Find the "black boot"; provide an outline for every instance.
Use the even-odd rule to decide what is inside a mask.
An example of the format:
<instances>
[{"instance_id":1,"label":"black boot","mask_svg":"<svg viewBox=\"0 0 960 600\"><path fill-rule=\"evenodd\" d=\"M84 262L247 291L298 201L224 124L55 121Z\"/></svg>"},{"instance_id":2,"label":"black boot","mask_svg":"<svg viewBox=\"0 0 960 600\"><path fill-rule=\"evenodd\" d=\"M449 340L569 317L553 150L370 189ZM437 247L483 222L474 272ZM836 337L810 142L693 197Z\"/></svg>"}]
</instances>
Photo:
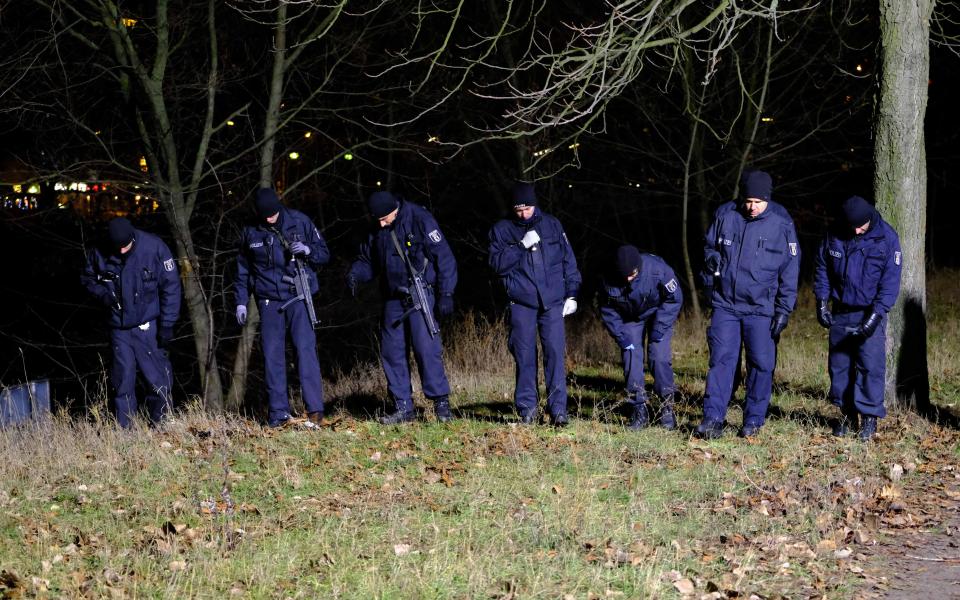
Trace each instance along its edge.
<instances>
[{"instance_id":1,"label":"black boot","mask_svg":"<svg viewBox=\"0 0 960 600\"><path fill-rule=\"evenodd\" d=\"M844 437L852 430L856 430L859 426L859 414L855 408L845 406L840 409L841 414L839 419L832 425L832 434L837 437Z\"/></svg>"},{"instance_id":2,"label":"black boot","mask_svg":"<svg viewBox=\"0 0 960 600\"><path fill-rule=\"evenodd\" d=\"M450 422L454 419L447 396L443 396L434 400L434 404L435 414L439 422L444 423Z\"/></svg>"},{"instance_id":3,"label":"black boot","mask_svg":"<svg viewBox=\"0 0 960 600\"><path fill-rule=\"evenodd\" d=\"M717 439L723 436L724 424L723 422L704 417L701 423L696 427L694 435L701 439Z\"/></svg>"},{"instance_id":4,"label":"black boot","mask_svg":"<svg viewBox=\"0 0 960 600\"><path fill-rule=\"evenodd\" d=\"M380 418L379 420L381 424L388 425L398 424L412 422L415 420L415 411L402 411L398 410Z\"/></svg>"},{"instance_id":5,"label":"black boot","mask_svg":"<svg viewBox=\"0 0 960 600\"><path fill-rule=\"evenodd\" d=\"M561 428L566 427L569 423L569 418L566 412L560 412L551 416L552 423L554 427Z\"/></svg>"},{"instance_id":6,"label":"black boot","mask_svg":"<svg viewBox=\"0 0 960 600\"><path fill-rule=\"evenodd\" d=\"M672 431L676 429L676 418L674 410L674 398L672 394L664 398L663 398L661 406L660 423L663 428L669 431Z\"/></svg>"},{"instance_id":7,"label":"black boot","mask_svg":"<svg viewBox=\"0 0 960 600\"><path fill-rule=\"evenodd\" d=\"M649 414L647 402L642 402L635 405L632 416L627 428L634 431L642 429L649 425Z\"/></svg>"},{"instance_id":8,"label":"black boot","mask_svg":"<svg viewBox=\"0 0 960 600\"><path fill-rule=\"evenodd\" d=\"M877 416L861 415L861 425L859 433L859 439L862 441L867 441L871 439L876 432L877 428Z\"/></svg>"}]
</instances>

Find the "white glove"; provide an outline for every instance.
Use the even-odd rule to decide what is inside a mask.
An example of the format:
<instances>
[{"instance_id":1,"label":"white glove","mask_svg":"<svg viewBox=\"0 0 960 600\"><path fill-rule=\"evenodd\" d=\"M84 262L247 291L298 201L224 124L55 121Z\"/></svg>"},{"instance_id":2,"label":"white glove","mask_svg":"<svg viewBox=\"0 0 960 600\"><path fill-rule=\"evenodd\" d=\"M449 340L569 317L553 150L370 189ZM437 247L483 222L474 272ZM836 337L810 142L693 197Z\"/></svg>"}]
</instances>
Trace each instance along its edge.
<instances>
[{"instance_id":1,"label":"white glove","mask_svg":"<svg viewBox=\"0 0 960 600\"><path fill-rule=\"evenodd\" d=\"M521 244L523 245L525 249L529 249L540 241L540 237L536 230L530 229L532 230L527 231L521 240Z\"/></svg>"},{"instance_id":2,"label":"white glove","mask_svg":"<svg viewBox=\"0 0 960 600\"><path fill-rule=\"evenodd\" d=\"M566 299L563 305L562 312L562 316L565 317L570 315L576 312L578 305L576 299L571 297Z\"/></svg>"}]
</instances>

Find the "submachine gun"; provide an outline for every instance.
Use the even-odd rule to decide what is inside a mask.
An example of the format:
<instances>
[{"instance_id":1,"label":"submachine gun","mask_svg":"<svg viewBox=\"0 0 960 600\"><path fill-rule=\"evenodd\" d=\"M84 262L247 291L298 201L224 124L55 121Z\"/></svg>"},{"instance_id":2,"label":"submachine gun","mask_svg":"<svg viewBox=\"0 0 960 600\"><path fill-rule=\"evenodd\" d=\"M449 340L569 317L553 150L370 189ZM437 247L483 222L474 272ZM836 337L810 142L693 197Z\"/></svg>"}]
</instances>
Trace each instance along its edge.
<instances>
[{"instance_id":1,"label":"submachine gun","mask_svg":"<svg viewBox=\"0 0 960 600\"><path fill-rule=\"evenodd\" d=\"M271 227L270 231L276 235L287 253L291 254L295 267L295 276L284 275L280 280L291 285L296 296L283 303L278 310L282 312L293 303L300 301L304 302L311 325L315 328L319 323L316 313L312 293L311 295L308 269L301 258L292 252L290 244L278 229Z\"/></svg>"},{"instance_id":2,"label":"submachine gun","mask_svg":"<svg viewBox=\"0 0 960 600\"><path fill-rule=\"evenodd\" d=\"M399 318L394 324L395 327L415 312L420 312L423 316L426 326L431 338L435 338L440 331L430 306L427 286L424 281L423 276L428 265L428 259L424 257L423 267L418 271L412 264L409 255L398 239L395 231L391 229L390 233L394 246L404 262L410 283L409 287L399 289L410 296L411 306Z\"/></svg>"}]
</instances>

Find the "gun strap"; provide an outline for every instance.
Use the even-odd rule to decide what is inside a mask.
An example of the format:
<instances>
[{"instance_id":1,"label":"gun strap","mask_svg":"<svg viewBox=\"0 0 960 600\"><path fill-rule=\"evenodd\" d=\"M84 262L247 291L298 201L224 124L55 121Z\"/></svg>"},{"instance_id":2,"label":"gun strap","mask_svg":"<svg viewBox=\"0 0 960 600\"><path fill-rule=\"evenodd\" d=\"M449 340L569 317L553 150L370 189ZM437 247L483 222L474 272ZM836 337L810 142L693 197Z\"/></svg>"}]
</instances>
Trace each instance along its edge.
<instances>
[{"instance_id":1,"label":"gun strap","mask_svg":"<svg viewBox=\"0 0 960 600\"><path fill-rule=\"evenodd\" d=\"M391 229L390 234L391 238L400 258L407 262L408 258L396 234L395 229Z\"/></svg>"}]
</instances>

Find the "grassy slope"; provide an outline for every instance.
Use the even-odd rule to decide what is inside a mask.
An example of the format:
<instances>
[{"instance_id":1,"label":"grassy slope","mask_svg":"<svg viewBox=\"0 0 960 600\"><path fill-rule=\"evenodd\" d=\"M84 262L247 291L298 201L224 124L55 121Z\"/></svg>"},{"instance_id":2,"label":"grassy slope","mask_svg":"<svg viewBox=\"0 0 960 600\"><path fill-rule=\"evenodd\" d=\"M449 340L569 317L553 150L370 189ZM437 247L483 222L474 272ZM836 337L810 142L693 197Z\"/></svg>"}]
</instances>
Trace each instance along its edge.
<instances>
[{"instance_id":1,"label":"grassy slope","mask_svg":"<svg viewBox=\"0 0 960 600\"><path fill-rule=\"evenodd\" d=\"M75 596L442 598L672 597L755 593L767 597L848 597L882 577L861 551L880 536L933 522L924 497L957 462L958 436L901 413L884 421L877 444L829 438L824 420L835 413L825 403L825 336L803 306L783 338L773 416L758 439L748 442L731 436L709 444L689 439L689 427L697 422L706 361L701 324L682 322L676 339L675 364L687 403L681 406L682 432L625 432L617 409L620 376L612 346L594 320L586 316L570 327L571 408L582 417L566 430L517 428L498 419L509 410L512 370L499 325L468 321L448 341L455 407L473 417L445 426L431 421L403 428L384 428L341 407L335 424L322 432L268 431L242 419L209 419L190 413L165 432L122 432L98 423L57 423L41 429L0 433L0 593ZM956 403L957 323L953 314L931 311L931 383L941 404ZM328 395L352 400L382 393L381 376L372 370L330 383ZM906 468L902 479L889 473L894 462ZM739 425L739 410L732 408L728 421Z\"/></svg>"}]
</instances>

